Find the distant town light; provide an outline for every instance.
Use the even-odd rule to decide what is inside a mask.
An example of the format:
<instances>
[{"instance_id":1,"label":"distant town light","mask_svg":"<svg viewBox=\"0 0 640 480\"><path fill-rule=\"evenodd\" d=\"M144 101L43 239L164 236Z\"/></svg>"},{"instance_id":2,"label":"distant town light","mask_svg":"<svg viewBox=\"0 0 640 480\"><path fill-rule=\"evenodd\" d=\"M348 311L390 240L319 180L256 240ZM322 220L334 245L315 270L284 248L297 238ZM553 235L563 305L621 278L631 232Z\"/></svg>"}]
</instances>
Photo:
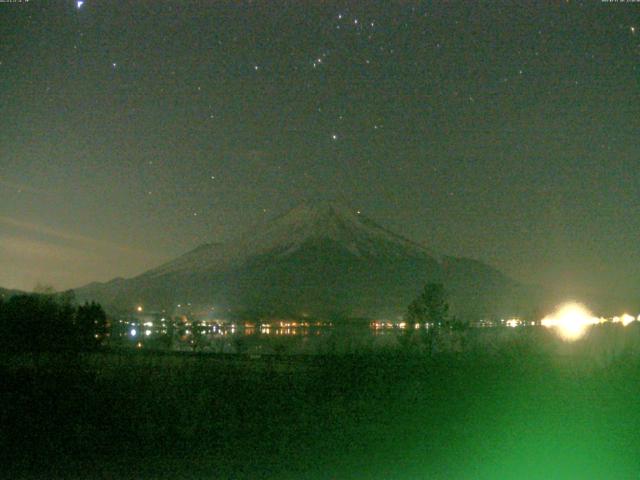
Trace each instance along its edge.
<instances>
[{"instance_id":1,"label":"distant town light","mask_svg":"<svg viewBox=\"0 0 640 480\"><path fill-rule=\"evenodd\" d=\"M507 327L514 328L520 326L522 323L520 319L516 318L507 319L505 323Z\"/></svg>"},{"instance_id":2,"label":"distant town light","mask_svg":"<svg viewBox=\"0 0 640 480\"><path fill-rule=\"evenodd\" d=\"M150 331L152 330L147 329L146 331L145 329L145 334L146 336L150 336L152 332Z\"/></svg>"},{"instance_id":3,"label":"distant town light","mask_svg":"<svg viewBox=\"0 0 640 480\"><path fill-rule=\"evenodd\" d=\"M137 312L141 312L143 311L143 307L140 305L139 304L136 308Z\"/></svg>"},{"instance_id":4,"label":"distant town light","mask_svg":"<svg viewBox=\"0 0 640 480\"><path fill-rule=\"evenodd\" d=\"M138 334L137 333L136 329L131 329L130 331L130 335L133 337L134 337Z\"/></svg>"}]
</instances>

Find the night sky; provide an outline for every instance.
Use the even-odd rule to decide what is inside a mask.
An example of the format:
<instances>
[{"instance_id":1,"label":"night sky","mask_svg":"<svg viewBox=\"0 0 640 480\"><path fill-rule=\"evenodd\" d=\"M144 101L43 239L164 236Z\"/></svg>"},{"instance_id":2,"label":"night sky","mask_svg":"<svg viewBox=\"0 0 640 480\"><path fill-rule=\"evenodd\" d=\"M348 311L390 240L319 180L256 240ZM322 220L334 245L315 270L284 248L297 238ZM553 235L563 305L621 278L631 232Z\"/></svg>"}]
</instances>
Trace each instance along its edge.
<instances>
[{"instance_id":1,"label":"night sky","mask_svg":"<svg viewBox=\"0 0 640 480\"><path fill-rule=\"evenodd\" d=\"M331 199L351 205L382 224L439 252L481 259L523 282L547 284L558 291L614 290L631 299L640 289L640 3L584 2L485 2L389 3L161 1L33 1L0 4L0 272L0 286L31 290L38 282L63 289L120 276L132 276L205 242L226 241L305 200Z\"/></svg>"}]
</instances>

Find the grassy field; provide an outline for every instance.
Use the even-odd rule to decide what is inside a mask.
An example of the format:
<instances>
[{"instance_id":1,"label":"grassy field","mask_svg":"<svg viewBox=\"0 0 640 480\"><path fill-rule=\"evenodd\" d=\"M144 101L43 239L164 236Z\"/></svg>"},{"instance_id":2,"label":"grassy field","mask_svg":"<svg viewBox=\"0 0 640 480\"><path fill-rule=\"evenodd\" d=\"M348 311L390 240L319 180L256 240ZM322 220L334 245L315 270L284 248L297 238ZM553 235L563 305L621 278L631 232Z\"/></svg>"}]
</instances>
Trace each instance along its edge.
<instances>
[{"instance_id":1,"label":"grassy field","mask_svg":"<svg viewBox=\"0 0 640 480\"><path fill-rule=\"evenodd\" d=\"M230 355L163 355L138 352L92 354L77 358L3 358L0 373L1 383L0 476L7 478L309 479L587 479L628 479L640 477L640 357L620 354L605 365L595 364L579 354L560 356L512 350L498 355L439 355L433 358L407 355L362 355L253 358Z\"/></svg>"}]
</instances>

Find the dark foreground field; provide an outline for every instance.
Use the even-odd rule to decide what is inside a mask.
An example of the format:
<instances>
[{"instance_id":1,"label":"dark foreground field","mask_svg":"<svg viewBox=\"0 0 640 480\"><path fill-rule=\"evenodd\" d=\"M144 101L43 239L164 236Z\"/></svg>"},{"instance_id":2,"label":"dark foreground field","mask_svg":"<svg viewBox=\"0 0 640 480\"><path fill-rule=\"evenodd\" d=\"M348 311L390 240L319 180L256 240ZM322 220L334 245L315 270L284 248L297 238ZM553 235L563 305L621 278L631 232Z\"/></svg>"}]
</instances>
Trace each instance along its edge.
<instances>
[{"instance_id":1,"label":"dark foreground field","mask_svg":"<svg viewBox=\"0 0 640 480\"><path fill-rule=\"evenodd\" d=\"M494 356L440 356L434 359L415 356L362 356L273 358L155 355L94 354L78 359L41 359L38 366L25 359L4 358L1 373L0 477L27 478L292 479L631 479L640 477L640 359L621 356L605 365L590 365L587 359L514 353Z\"/></svg>"}]
</instances>

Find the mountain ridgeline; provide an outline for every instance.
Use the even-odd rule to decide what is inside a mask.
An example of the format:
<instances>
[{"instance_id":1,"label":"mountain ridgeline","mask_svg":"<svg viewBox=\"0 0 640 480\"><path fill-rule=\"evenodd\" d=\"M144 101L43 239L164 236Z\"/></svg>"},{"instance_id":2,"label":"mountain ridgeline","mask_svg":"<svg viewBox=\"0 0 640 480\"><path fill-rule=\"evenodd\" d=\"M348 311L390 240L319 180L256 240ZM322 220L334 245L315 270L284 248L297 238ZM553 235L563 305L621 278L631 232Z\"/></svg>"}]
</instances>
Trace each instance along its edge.
<instances>
[{"instance_id":1,"label":"mountain ridgeline","mask_svg":"<svg viewBox=\"0 0 640 480\"><path fill-rule=\"evenodd\" d=\"M78 298L99 301L108 306L126 308L142 302L147 307L173 309L177 304L210 305L232 312L251 312L265 316L302 315L325 318L338 316L380 318L401 315L410 301L426 282L441 282L447 287L453 313L462 318L494 317L526 313L528 289L483 263L468 259L437 255L427 248L385 229L358 212L336 204L323 202L303 204L274 219L264 227L249 232L234 242L205 244L167 263L131 279L115 279L106 283L93 283L77 290Z\"/></svg>"}]
</instances>

